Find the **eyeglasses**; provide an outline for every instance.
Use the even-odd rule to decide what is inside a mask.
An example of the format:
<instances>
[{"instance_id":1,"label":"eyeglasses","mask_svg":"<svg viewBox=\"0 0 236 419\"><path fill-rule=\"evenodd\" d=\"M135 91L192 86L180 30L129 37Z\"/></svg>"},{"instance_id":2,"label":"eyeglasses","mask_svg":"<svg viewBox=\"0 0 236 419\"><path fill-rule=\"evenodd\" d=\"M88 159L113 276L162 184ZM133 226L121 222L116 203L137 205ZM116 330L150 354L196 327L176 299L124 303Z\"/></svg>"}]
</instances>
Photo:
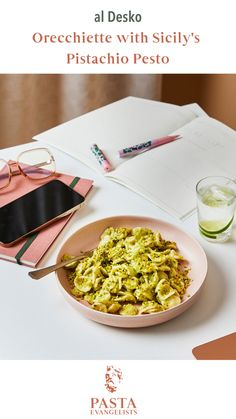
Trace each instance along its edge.
<instances>
[{"instance_id":1,"label":"eyeglasses","mask_svg":"<svg viewBox=\"0 0 236 419\"><path fill-rule=\"evenodd\" d=\"M56 167L54 158L50 151L46 148L37 148L33 149L27 150L19 154L16 161L12 161L8 162L3 159L0 159L0 190L4 189L10 184L12 176L23 174L22 175L33 180L38 180L47 178L55 173Z\"/></svg>"}]
</instances>

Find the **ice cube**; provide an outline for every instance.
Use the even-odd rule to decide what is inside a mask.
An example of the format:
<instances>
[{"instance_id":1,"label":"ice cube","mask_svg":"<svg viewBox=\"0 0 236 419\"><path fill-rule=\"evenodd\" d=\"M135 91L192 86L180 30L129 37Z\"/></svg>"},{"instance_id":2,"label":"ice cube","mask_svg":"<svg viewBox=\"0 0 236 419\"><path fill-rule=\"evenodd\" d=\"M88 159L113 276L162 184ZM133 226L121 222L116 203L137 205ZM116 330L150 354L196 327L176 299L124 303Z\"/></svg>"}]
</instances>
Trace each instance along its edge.
<instances>
[{"instance_id":1,"label":"ice cube","mask_svg":"<svg viewBox=\"0 0 236 419\"><path fill-rule=\"evenodd\" d=\"M231 201L234 195L232 190L226 187L221 186L217 185L211 185L209 189L209 192L212 196L212 198L217 200L218 201L222 201L226 202Z\"/></svg>"},{"instance_id":2,"label":"ice cube","mask_svg":"<svg viewBox=\"0 0 236 419\"><path fill-rule=\"evenodd\" d=\"M203 201L206 205L215 206L221 206L230 205L232 204L235 196L233 191L231 189L224 186L215 185L211 185L210 187L206 189L204 194L203 197Z\"/></svg>"}]
</instances>

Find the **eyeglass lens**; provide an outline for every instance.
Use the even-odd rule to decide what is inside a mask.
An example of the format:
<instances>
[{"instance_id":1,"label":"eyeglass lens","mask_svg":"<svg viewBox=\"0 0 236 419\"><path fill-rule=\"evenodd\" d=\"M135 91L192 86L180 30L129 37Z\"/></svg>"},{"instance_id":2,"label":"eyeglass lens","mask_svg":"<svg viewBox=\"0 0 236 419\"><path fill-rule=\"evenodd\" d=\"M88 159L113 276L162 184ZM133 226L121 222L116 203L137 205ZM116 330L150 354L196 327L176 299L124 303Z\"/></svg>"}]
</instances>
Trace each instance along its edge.
<instances>
[{"instance_id":1,"label":"eyeglass lens","mask_svg":"<svg viewBox=\"0 0 236 419\"><path fill-rule=\"evenodd\" d=\"M55 172L55 162L53 157L47 149L34 149L36 150L31 150L21 153L18 159L18 163L21 169L29 178L34 179L40 179L45 178L49 176Z\"/></svg>"},{"instance_id":2,"label":"eyeglass lens","mask_svg":"<svg viewBox=\"0 0 236 419\"><path fill-rule=\"evenodd\" d=\"M10 176L9 168L7 164L4 160L0 159L0 189L5 187L9 184Z\"/></svg>"}]
</instances>

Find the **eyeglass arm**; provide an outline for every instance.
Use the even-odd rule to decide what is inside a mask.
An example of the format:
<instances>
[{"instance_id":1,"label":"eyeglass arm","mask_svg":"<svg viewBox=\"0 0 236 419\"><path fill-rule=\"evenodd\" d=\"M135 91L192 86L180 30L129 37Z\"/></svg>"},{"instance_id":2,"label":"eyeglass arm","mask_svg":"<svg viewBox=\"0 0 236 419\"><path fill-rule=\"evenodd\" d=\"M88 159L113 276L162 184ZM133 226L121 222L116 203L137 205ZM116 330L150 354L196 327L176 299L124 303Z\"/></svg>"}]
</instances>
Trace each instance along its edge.
<instances>
[{"instance_id":1,"label":"eyeglass arm","mask_svg":"<svg viewBox=\"0 0 236 419\"><path fill-rule=\"evenodd\" d=\"M50 163L54 161L55 160L51 158L49 161L37 163L35 164L28 164L30 168L31 167L40 167L49 165Z\"/></svg>"}]
</instances>

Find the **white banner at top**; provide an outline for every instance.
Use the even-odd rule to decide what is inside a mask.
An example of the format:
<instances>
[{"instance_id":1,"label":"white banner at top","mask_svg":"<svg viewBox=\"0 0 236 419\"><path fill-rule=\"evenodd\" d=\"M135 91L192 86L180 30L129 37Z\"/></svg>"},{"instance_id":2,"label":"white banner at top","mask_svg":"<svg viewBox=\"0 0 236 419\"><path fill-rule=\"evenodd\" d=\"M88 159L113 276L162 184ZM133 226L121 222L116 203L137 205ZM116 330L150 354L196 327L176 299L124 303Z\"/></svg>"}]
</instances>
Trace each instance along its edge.
<instances>
[{"instance_id":1,"label":"white banner at top","mask_svg":"<svg viewBox=\"0 0 236 419\"><path fill-rule=\"evenodd\" d=\"M228 0L221 2L178 0L172 0L159 2L149 1L95 1L88 0L83 3L73 0L63 2L43 0L39 2L15 1L8 0L1 8L0 44L1 52L0 73L232 73L236 73L235 40L235 26L234 1Z\"/></svg>"}]
</instances>

